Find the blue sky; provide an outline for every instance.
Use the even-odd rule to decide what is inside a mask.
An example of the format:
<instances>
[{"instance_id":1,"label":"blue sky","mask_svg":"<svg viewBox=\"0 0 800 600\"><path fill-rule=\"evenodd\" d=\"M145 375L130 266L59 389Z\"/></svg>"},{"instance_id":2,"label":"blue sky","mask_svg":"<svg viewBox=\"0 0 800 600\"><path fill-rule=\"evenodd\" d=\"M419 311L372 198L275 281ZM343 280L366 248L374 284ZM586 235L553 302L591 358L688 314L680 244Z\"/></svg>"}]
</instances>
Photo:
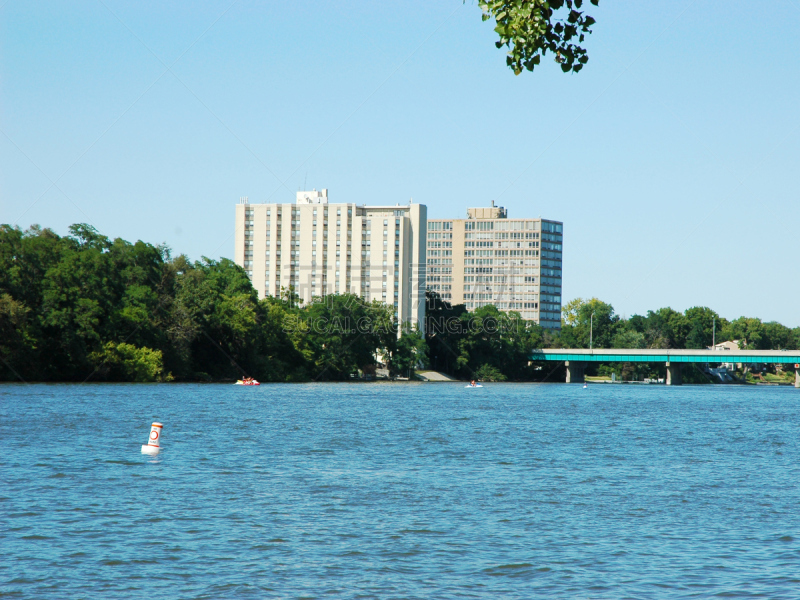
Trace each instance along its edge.
<instances>
[{"instance_id":1,"label":"blue sky","mask_svg":"<svg viewBox=\"0 0 800 600\"><path fill-rule=\"evenodd\" d=\"M580 75L563 75L549 57L537 71L516 77L505 66L503 51L495 49L492 24L482 22L476 1L347 3L201 1L187 5L157 2L29 2L9 0L0 9L0 223L49 226L63 235L71 223L88 221L107 236L166 244L192 258L233 256L233 207L241 195L253 201L291 201L299 188L328 188L332 201L367 203L425 202L430 217L457 217L494 199L514 217L545 217L565 222L564 298L599 296L625 315L663 307L710 306L729 319L744 315L800 326L798 262L800 211L797 180L800 161L800 116L798 112L800 0L776 0L767 11L754 11L752 2L606 1L588 11L599 21L587 44L591 61Z\"/></svg>"}]
</instances>

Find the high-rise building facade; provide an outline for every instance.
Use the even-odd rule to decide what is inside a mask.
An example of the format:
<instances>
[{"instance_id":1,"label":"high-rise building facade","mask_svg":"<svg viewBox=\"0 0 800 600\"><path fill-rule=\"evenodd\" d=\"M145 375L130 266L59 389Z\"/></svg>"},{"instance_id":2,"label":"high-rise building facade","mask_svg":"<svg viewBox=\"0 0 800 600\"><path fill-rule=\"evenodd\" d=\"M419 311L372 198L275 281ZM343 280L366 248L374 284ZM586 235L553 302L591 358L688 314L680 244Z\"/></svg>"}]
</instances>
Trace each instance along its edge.
<instances>
[{"instance_id":1,"label":"high-rise building facade","mask_svg":"<svg viewBox=\"0 0 800 600\"><path fill-rule=\"evenodd\" d=\"M368 301L379 300L394 308L399 321L423 326L425 305L425 234L427 223L425 206L413 203L406 206L361 206L351 203L329 204L327 190L298 192L295 204L251 204L244 197L236 207L235 262L245 269L260 297L277 296L291 287L303 302L334 293L353 293Z\"/></svg>"},{"instance_id":2,"label":"high-rise building facade","mask_svg":"<svg viewBox=\"0 0 800 600\"><path fill-rule=\"evenodd\" d=\"M491 207L468 209L468 219L428 219L427 224L427 273L428 289L439 293L444 300L454 304L465 304L469 311L491 304L504 311L518 311L525 320L532 320L547 328L561 328L561 308L563 227L561 222L540 219L508 219L506 208L496 207L493 202Z\"/></svg>"}]
</instances>

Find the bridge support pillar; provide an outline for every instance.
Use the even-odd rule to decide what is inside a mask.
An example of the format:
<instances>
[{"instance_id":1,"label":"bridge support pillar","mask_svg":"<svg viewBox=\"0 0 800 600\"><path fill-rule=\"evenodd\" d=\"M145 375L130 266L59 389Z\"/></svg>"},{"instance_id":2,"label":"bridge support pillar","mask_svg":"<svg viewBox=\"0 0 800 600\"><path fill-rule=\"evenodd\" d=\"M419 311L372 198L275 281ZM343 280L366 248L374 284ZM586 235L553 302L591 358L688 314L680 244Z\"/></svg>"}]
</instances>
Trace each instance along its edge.
<instances>
[{"instance_id":1,"label":"bridge support pillar","mask_svg":"<svg viewBox=\"0 0 800 600\"><path fill-rule=\"evenodd\" d=\"M566 371L566 383L585 383L584 373L586 363L575 361L565 361Z\"/></svg>"},{"instance_id":2,"label":"bridge support pillar","mask_svg":"<svg viewBox=\"0 0 800 600\"><path fill-rule=\"evenodd\" d=\"M674 363L666 362L666 385L673 386L682 385L681 363Z\"/></svg>"}]
</instances>

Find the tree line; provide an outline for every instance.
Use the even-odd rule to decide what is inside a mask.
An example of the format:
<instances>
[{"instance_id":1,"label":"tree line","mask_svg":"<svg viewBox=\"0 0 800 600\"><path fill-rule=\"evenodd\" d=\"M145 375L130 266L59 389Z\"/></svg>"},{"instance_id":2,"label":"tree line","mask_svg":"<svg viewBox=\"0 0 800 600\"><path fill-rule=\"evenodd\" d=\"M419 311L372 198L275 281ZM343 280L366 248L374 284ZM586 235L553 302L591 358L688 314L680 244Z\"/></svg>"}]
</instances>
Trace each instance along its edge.
<instances>
[{"instance_id":1,"label":"tree line","mask_svg":"<svg viewBox=\"0 0 800 600\"><path fill-rule=\"evenodd\" d=\"M556 343L561 347L588 348L591 336L594 348L651 349L703 349L727 341L736 342L740 349L763 350L800 350L800 327L790 328L775 321L765 322L758 318L744 316L729 321L708 307L692 307L680 312L668 307L647 311L646 315L633 315L626 319L616 314L612 305L595 298L589 299L577 298L564 306L562 328ZM621 365L596 365L592 367L592 374L608 374L614 370L625 378L664 377L664 365L638 363ZM695 366L684 368L683 381L699 383L707 381L707 377Z\"/></svg>"},{"instance_id":2,"label":"tree line","mask_svg":"<svg viewBox=\"0 0 800 600\"><path fill-rule=\"evenodd\" d=\"M0 226L0 381L219 381L251 376L263 381L348 380L386 370L390 376L411 376L416 368L428 367L459 378L504 381L558 380L562 375L550 366L529 361L533 350L550 347L588 348L590 340L595 348L703 348L715 341L736 340L744 347L759 349L800 349L800 329L743 317L730 322L704 306L679 312L667 307L625 319L614 313L613 306L597 299L576 299L564 306L561 331L545 329L513 312L502 312L490 305L469 312L463 305L451 305L432 292L427 292L425 335L410 329L400 331L392 308L380 302L366 302L353 294L334 294L304 305L290 288L279 297L259 298L244 270L228 259L191 261L182 255L173 257L167 247L107 238L86 224L72 225L66 237L35 225L26 231L6 225ZM628 375L642 375L659 367L651 365L627 365Z\"/></svg>"},{"instance_id":3,"label":"tree line","mask_svg":"<svg viewBox=\"0 0 800 600\"><path fill-rule=\"evenodd\" d=\"M736 341L739 348L800 350L800 326L793 329L776 322L762 322L759 318L742 317L732 320L725 319L709 307L693 307L681 312L668 307L625 318L615 313L613 306L596 298L572 300L562 308L561 330L544 329L533 323L523 321L517 312L503 313L488 305L469 313L463 305L450 306L429 293L427 340L429 362L432 367L457 377L495 380L538 381L564 381L564 367L560 364L530 361L532 350L544 348L595 348L646 349L701 349L726 341ZM587 375L609 375L614 371L623 379L641 379L645 377L664 377L665 365L642 363L606 364L600 363L587 366ZM684 370L684 381L706 384L710 378L691 365ZM436 323L458 323L460 326L436 327Z\"/></svg>"},{"instance_id":4,"label":"tree line","mask_svg":"<svg viewBox=\"0 0 800 600\"><path fill-rule=\"evenodd\" d=\"M708 307L692 307L681 313L667 307L625 319L616 314L612 305L594 298L587 300L577 298L563 307L563 322L560 340L564 347L588 347L591 327L594 347L601 348L703 349L720 342L736 340L741 349L763 350L778 349L797 350L800 346L800 326L793 329L776 322L762 322L759 318L740 317L734 320L726 319Z\"/></svg>"},{"instance_id":5,"label":"tree line","mask_svg":"<svg viewBox=\"0 0 800 600\"><path fill-rule=\"evenodd\" d=\"M385 367L393 374L408 374L423 354L423 336L411 330L398 339L393 310L379 302L368 303L351 294L328 296L323 301L300 306L296 295L288 290L282 297L260 300L244 270L228 259L190 262L184 255L172 257L167 247L107 238L86 224L71 225L68 237L36 226L25 231L6 225L0 226L0 381L183 381L232 380L250 375L264 381L344 380Z\"/></svg>"}]
</instances>

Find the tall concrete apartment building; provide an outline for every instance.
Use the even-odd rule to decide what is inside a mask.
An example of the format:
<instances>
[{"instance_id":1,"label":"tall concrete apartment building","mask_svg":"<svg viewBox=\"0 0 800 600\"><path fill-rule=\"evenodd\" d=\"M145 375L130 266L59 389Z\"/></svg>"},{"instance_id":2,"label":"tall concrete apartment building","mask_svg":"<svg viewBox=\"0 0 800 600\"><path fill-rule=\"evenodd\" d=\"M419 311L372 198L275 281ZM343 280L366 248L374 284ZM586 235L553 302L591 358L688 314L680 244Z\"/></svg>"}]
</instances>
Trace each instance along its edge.
<instances>
[{"instance_id":1,"label":"tall concrete apartment building","mask_svg":"<svg viewBox=\"0 0 800 600\"><path fill-rule=\"evenodd\" d=\"M245 269L260 297L279 295L291 286L304 303L331 293L354 293L368 301L379 300L393 306L400 322L423 325L425 310L425 233L427 225L426 206L412 203L406 206L361 206L351 203L329 203L327 189L297 192L295 204L252 204L244 197L236 207L235 262Z\"/></svg>"},{"instance_id":2,"label":"tall concrete apartment building","mask_svg":"<svg viewBox=\"0 0 800 600\"><path fill-rule=\"evenodd\" d=\"M505 207L495 207L493 201L491 207L468 209L468 219L431 219L427 221L427 271L428 289L439 293L443 299L453 304L465 304L470 311L491 304L504 311L518 311L524 319L535 321L546 328L561 328L561 310L563 226L561 222L538 219L509 219Z\"/></svg>"}]
</instances>

